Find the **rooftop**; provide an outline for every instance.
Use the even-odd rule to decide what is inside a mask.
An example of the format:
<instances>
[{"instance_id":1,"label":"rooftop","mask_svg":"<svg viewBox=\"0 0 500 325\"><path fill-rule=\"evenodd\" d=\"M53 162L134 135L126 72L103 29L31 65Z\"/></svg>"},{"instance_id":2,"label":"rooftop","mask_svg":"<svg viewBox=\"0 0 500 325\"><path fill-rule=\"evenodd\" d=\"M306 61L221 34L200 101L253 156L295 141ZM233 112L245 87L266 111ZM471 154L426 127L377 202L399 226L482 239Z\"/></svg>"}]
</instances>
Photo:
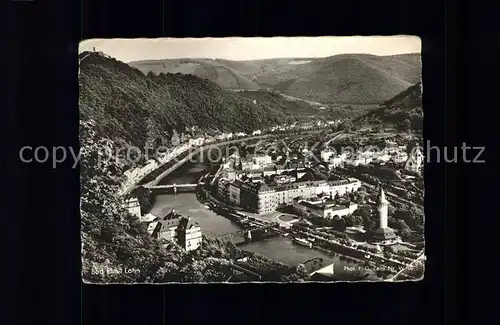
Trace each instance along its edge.
<instances>
[{"instance_id":1,"label":"rooftop","mask_svg":"<svg viewBox=\"0 0 500 325\"><path fill-rule=\"evenodd\" d=\"M327 209L335 211L342 210L349 208L349 205L340 204L336 204L334 201L330 200L326 200L325 202L319 202L301 201L299 204L311 209L316 210L325 210Z\"/></svg>"},{"instance_id":2,"label":"rooftop","mask_svg":"<svg viewBox=\"0 0 500 325\"><path fill-rule=\"evenodd\" d=\"M184 229L189 230L187 229L191 229L194 227L199 227L199 224L196 222L192 221L190 217L186 217L185 216L181 217L179 222L178 229L182 230Z\"/></svg>"},{"instance_id":3,"label":"rooftop","mask_svg":"<svg viewBox=\"0 0 500 325\"><path fill-rule=\"evenodd\" d=\"M170 231L174 228L185 229L189 229L193 227L199 227L198 223L192 222L190 218L179 214L177 214L174 210L168 214L163 218L158 219L153 231L153 235L163 232Z\"/></svg>"},{"instance_id":4,"label":"rooftop","mask_svg":"<svg viewBox=\"0 0 500 325\"><path fill-rule=\"evenodd\" d=\"M280 184L271 183L269 184L262 183L256 184L248 182L244 182L237 180L233 181L233 185L242 189L255 193L274 192L278 192L295 189L304 188L323 186L334 186L345 185L353 183L358 181L357 179L351 178L352 179L333 181L327 181L323 180L315 181L301 181L292 183Z\"/></svg>"}]
</instances>

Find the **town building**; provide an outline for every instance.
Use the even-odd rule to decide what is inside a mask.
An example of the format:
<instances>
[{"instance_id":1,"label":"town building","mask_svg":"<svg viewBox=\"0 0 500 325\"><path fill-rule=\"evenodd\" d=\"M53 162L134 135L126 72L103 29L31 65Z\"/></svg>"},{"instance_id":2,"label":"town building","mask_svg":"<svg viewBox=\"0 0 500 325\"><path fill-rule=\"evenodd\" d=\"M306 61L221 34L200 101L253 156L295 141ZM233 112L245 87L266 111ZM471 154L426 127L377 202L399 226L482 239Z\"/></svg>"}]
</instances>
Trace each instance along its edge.
<instances>
[{"instance_id":1,"label":"town building","mask_svg":"<svg viewBox=\"0 0 500 325\"><path fill-rule=\"evenodd\" d=\"M124 206L127 210L130 215L138 217L140 220L141 216L141 207L138 198L134 197L132 197L125 200Z\"/></svg>"},{"instance_id":2,"label":"town building","mask_svg":"<svg viewBox=\"0 0 500 325\"><path fill-rule=\"evenodd\" d=\"M201 245L202 241L202 234L201 227L196 223L192 221L190 217L181 217L179 224L176 230L177 236L177 241L180 246L187 251L195 250Z\"/></svg>"},{"instance_id":3,"label":"town building","mask_svg":"<svg viewBox=\"0 0 500 325\"><path fill-rule=\"evenodd\" d=\"M338 167L342 167L344 164L344 159L343 159L340 157L333 157L335 158L330 158L329 162L328 160L328 165L329 169L333 169Z\"/></svg>"},{"instance_id":4,"label":"town building","mask_svg":"<svg viewBox=\"0 0 500 325\"><path fill-rule=\"evenodd\" d=\"M198 146L202 146L204 144L205 140L205 138L203 137L199 137L195 139L194 140L194 144Z\"/></svg>"},{"instance_id":5,"label":"town building","mask_svg":"<svg viewBox=\"0 0 500 325\"><path fill-rule=\"evenodd\" d=\"M377 156L376 161L377 162L382 163L386 163L390 161L391 160L391 156L388 154L384 152L381 153L381 154Z\"/></svg>"},{"instance_id":6,"label":"town building","mask_svg":"<svg viewBox=\"0 0 500 325\"><path fill-rule=\"evenodd\" d=\"M233 204L237 206L240 206L240 189L241 187L244 183L238 180L231 182L229 186L229 193L228 198L229 196L229 201Z\"/></svg>"},{"instance_id":7,"label":"town building","mask_svg":"<svg viewBox=\"0 0 500 325\"><path fill-rule=\"evenodd\" d=\"M272 157L266 154L261 153L257 153L255 154L249 154L245 157L243 166L244 165L243 169L260 169L272 164Z\"/></svg>"},{"instance_id":8,"label":"town building","mask_svg":"<svg viewBox=\"0 0 500 325\"><path fill-rule=\"evenodd\" d=\"M224 178L220 178L217 184L218 185L217 190L218 196L224 200L225 200L228 198L229 186L230 181L229 180Z\"/></svg>"},{"instance_id":9,"label":"town building","mask_svg":"<svg viewBox=\"0 0 500 325\"><path fill-rule=\"evenodd\" d=\"M406 170L417 173L420 173L422 169L424 161L424 157L422 153L419 148L416 148L416 149L410 156L406 162L405 167Z\"/></svg>"},{"instance_id":10,"label":"town building","mask_svg":"<svg viewBox=\"0 0 500 325\"><path fill-rule=\"evenodd\" d=\"M265 181L263 177L261 176L254 176L250 178L249 177L249 181L253 183L264 183Z\"/></svg>"},{"instance_id":11,"label":"town building","mask_svg":"<svg viewBox=\"0 0 500 325\"><path fill-rule=\"evenodd\" d=\"M301 215L305 215L310 214L322 218L336 218L348 216L358 209L358 205L352 202L345 204L337 204L331 199L326 198L313 200L303 200L299 198L295 198L292 205L295 211Z\"/></svg>"},{"instance_id":12,"label":"town building","mask_svg":"<svg viewBox=\"0 0 500 325\"><path fill-rule=\"evenodd\" d=\"M274 183L279 184L293 183L296 181L296 177L294 177L290 175L275 175L272 179Z\"/></svg>"},{"instance_id":13,"label":"town building","mask_svg":"<svg viewBox=\"0 0 500 325\"><path fill-rule=\"evenodd\" d=\"M361 185L360 181L350 177L349 179L336 181L309 181L290 183L272 183L268 184L237 181L232 182L229 187L229 198L230 202L247 210L257 213L266 213L274 211L280 207L291 205L294 198L300 197L306 199L316 197L317 195L324 194L334 197L337 195L341 196L346 193L356 191Z\"/></svg>"},{"instance_id":14,"label":"town building","mask_svg":"<svg viewBox=\"0 0 500 325\"><path fill-rule=\"evenodd\" d=\"M408 160L408 156L406 152L403 152L399 151L392 155L391 154L391 158L394 163L404 163Z\"/></svg>"},{"instance_id":15,"label":"town building","mask_svg":"<svg viewBox=\"0 0 500 325\"><path fill-rule=\"evenodd\" d=\"M255 136L257 135L261 135L261 130L256 130L254 131L253 131L252 135Z\"/></svg>"},{"instance_id":16,"label":"town building","mask_svg":"<svg viewBox=\"0 0 500 325\"><path fill-rule=\"evenodd\" d=\"M151 223L148 229L153 237L164 242L165 247L170 242L174 242L187 251L195 250L202 244L202 234L201 227L196 223L192 222L191 218L180 215L175 213L173 209L168 215ZM154 227L154 230L150 230Z\"/></svg>"},{"instance_id":17,"label":"town building","mask_svg":"<svg viewBox=\"0 0 500 325\"><path fill-rule=\"evenodd\" d=\"M335 151L330 149L324 149L326 150L322 150L320 154L322 162L329 162L330 158L333 156L335 156Z\"/></svg>"},{"instance_id":18,"label":"town building","mask_svg":"<svg viewBox=\"0 0 500 325\"><path fill-rule=\"evenodd\" d=\"M350 159L346 160L345 164L353 166L365 165L369 164L372 160L372 158L361 155L353 155Z\"/></svg>"}]
</instances>

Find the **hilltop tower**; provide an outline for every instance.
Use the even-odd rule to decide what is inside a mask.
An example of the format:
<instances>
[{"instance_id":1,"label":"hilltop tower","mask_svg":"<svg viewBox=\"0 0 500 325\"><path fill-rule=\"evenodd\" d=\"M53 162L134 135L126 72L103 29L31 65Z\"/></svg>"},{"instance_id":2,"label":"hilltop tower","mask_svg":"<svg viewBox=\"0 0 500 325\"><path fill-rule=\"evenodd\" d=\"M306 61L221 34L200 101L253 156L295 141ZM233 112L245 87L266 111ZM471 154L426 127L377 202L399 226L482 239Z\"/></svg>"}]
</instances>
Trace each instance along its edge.
<instances>
[{"instance_id":1,"label":"hilltop tower","mask_svg":"<svg viewBox=\"0 0 500 325\"><path fill-rule=\"evenodd\" d=\"M373 236L373 241L380 242L387 242L392 241L396 239L396 234L395 236L394 230L388 227L388 211L389 203L386 198L385 193L381 185L380 184L378 199L377 208L379 220L379 227L375 232Z\"/></svg>"}]
</instances>

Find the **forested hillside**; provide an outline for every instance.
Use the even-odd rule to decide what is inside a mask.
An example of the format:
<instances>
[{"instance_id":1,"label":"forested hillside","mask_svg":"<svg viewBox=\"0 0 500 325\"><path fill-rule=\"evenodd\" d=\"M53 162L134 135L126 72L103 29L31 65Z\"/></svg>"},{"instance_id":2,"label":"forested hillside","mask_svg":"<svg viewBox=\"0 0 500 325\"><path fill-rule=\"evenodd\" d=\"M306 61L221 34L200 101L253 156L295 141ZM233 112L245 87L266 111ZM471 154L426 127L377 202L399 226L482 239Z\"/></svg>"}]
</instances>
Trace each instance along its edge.
<instances>
[{"instance_id":1,"label":"forested hillside","mask_svg":"<svg viewBox=\"0 0 500 325\"><path fill-rule=\"evenodd\" d=\"M268 73L256 78L256 83L272 85L275 90L304 99L313 100L325 103L348 104L380 104L396 95L413 84L420 81L421 73L420 54L408 54L393 56L379 56L364 54L343 54L314 60L307 64L298 65L293 69L286 67L277 70L273 73ZM284 74L282 69L286 69Z\"/></svg>"},{"instance_id":2,"label":"forested hillside","mask_svg":"<svg viewBox=\"0 0 500 325\"><path fill-rule=\"evenodd\" d=\"M380 108L371 112L366 115L361 117L354 122L357 124L365 124L391 126L395 126L402 130L410 129L421 132L423 128L422 88L422 83L417 83L383 104Z\"/></svg>"},{"instance_id":3,"label":"forested hillside","mask_svg":"<svg viewBox=\"0 0 500 325\"><path fill-rule=\"evenodd\" d=\"M117 195L126 167L105 153L115 153L124 146L136 146L140 149L148 141L158 135L170 136L172 130L195 125L208 128L216 125L229 130L250 130L286 119L285 114L260 104L255 105L250 100L228 92L208 81L191 76L173 75L147 76L121 62L93 53L83 61L80 72L80 159L81 203L82 277L85 282L97 283L172 282L224 282L233 274L229 264L244 256L249 256L254 263L268 266L271 270L263 274L263 280L282 281L302 280L308 276L295 267L282 264L254 254L243 252L230 243L204 236L202 247L194 252L188 253L173 244L165 248L147 233L145 225L129 214L123 206L123 199ZM277 277L275 270L281 271Z\"/></svg>"},{"instance_id":4,"label":"forested hillside","mask_svg":"<svg viewBox=\"0 0 500 325\"><path fill-rule=\"evenodd\" d=\"M92 119L100 122L95 127L99 135L106 138L123 141L141 147L149 140L158 136L168 138L174 129L181 131L188 127L196 126L203 130L216 128L222 131L250 131L292 120L292 117L284 113L281 109L261 101L256 104L234 93L220 87L208 80L189 75L175 74L145 75L140 71L112 58L106 58L94 52L81 63L80 80L80 116L82 120Z\"/></svg>"},{"instance_id":5,"label":"forested hillside","mask_svg":"<svg viewBox=\"0 0 500 325\"><path fill-rule=\"evenodd\" d=\"M130 62L130 65L138 68L145 73L152 72L156 73L167 72L189 74L208 79L225 88L232 89L270 89L305 100L310 100L328 104L381 104L421 80L421 68L420 53L387 56L380 56L365 54L344 54L321 58L283 58L247 61L235 61L216 59L172 59Z\"/></svg>"}]
</instances>

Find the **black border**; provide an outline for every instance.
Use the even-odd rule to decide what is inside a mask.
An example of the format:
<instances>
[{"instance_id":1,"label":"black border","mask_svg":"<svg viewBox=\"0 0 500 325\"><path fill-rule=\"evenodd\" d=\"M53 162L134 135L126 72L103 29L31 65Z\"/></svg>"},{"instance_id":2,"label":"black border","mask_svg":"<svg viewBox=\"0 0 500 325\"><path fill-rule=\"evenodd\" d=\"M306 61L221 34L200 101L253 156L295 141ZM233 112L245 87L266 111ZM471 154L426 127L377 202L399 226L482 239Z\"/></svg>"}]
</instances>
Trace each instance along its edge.
<instances>
[{"instance_id":1,"label":"black border","mask_svg":"<svg viewBox=\"0 0 500 325\"><path fill-rule=\"evenodd\" d=\"M446 307L454 301L444 294L454 286L453 255L445 252L445 241L451 243L452 230L444 225L450 218L451 192L443 190L452 184L450 170L445 182L445 165L426 165L426 231L428 260L425 280L419 283L385 284L231 285L103 286L81 285L80 275L79 212L79 169L71 169L71 162L53 171L50 166L19 164L18 151L23 145L78 146L77 63L78 40L92 38L265 36L380 35L408 34L421 36L423 43L424 137L436 145L443 145L454 130L450 121L454 113L448 99L453 85L445 84L445 59L453 60L449 54L457 39L445 38L445 4L434 1L383 1L317 3L313 1L266 2L262 1L142 1L138 3L125 3L118 1L35 1L31 2L11 2L7 4L7 29L10 45L4 62L8 62L4 139L8 139L6 159L1 158L6 182L2 190L2 209L9 218L6 286L17 306L8 310L6 319L18 323L25 317L65 324L81 321L86 324L117 324L133 320L145 324L178 323L181 318L198 322L223 321L235 316L237 321L324 321L356 323L444 323L445 316L449 322L454 311Z\"/></svg>"}]
</instances>

